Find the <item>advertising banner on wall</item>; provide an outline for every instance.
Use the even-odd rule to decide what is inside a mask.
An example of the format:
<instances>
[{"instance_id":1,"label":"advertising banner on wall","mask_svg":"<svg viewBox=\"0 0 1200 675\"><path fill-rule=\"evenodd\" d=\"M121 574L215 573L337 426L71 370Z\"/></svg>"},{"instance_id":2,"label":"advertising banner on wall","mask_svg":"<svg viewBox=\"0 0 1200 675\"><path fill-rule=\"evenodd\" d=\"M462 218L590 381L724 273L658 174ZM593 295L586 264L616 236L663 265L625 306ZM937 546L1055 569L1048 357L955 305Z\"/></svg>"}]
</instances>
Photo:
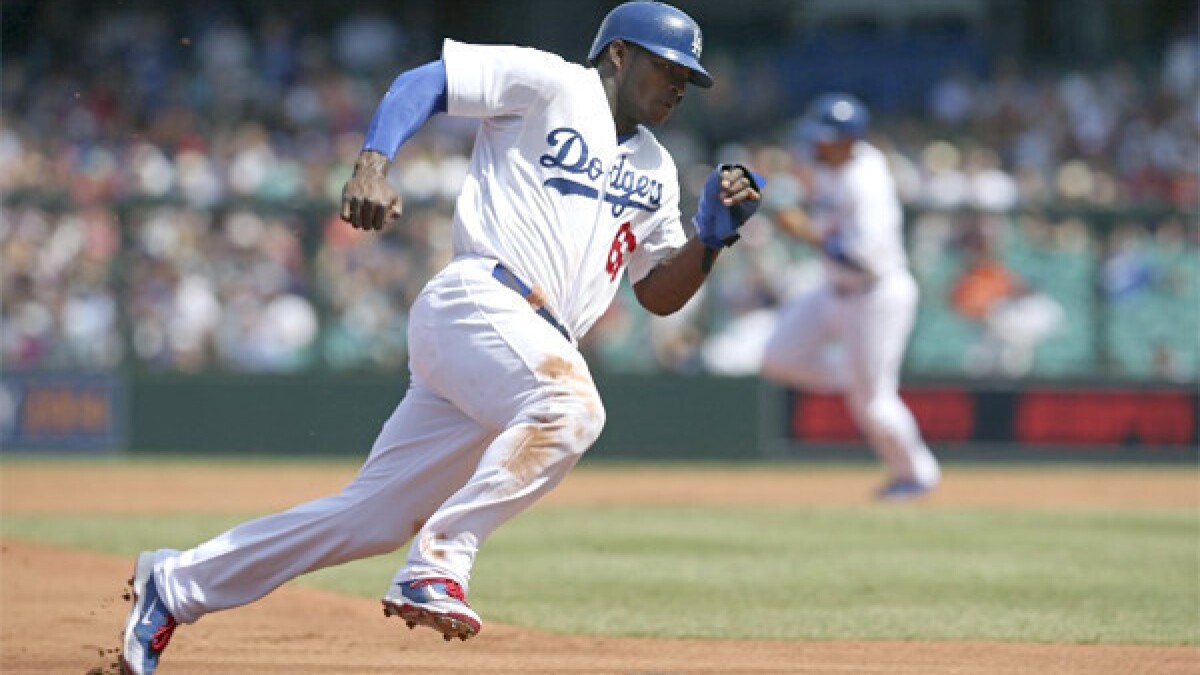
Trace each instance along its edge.
<instances>
[{"instance_id":1,"label":"advertising banner on wall","mask_svg":"<svg viewBox=\"0 0 1200 675\"><path fill-rule=\"evenodd\" d=\"M1198 445L1197 408L1200 403L1196 391L1185 387L1140 388L1100 387L1085 388L1018 386L1006 389L977 389L951 386L906 388L900 394L913 413L927 442L935 446L1019 448L1102 453L1111 449L1145 453L1146 458L1195 455ZM789 390L785 410L785 438L794 443L827 446L864 444L862 437L840 396L807 394Z\"/></svg>"},{"instance_id":2,"label":"advertising banner on wall","mask_svg":"<svg viewBox=\"0 0 1200 675\"><path fill-rule=\"evenodd\" d=\"M124 448L126 439L126 396L123 378L113 373L5 373L0 379L0 450L7 452L113 452Z\"/></svg>"}]
</instances>

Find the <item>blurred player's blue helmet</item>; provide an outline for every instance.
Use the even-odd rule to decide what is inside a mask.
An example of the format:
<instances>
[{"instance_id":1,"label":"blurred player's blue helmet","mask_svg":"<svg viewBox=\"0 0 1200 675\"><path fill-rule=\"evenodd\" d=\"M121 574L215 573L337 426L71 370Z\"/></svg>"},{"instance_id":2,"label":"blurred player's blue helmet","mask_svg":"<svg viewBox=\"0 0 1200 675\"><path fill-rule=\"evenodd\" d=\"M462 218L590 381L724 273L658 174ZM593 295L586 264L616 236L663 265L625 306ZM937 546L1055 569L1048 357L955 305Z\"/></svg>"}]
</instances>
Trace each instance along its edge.
<instances>
[{"instance_id":1,"label":"blurred player's blue helmet","mask_svg":"<svg viewBox=\"0 0 1200 675\"><path fill-rule=\"evenodd\" d=\"M860 139L866 135L869 126L870 116L867 108L860 100L849 94L838 92L822 94L811 103L800 125L800 134L803 140L812 143L831 141L846 138Z\"/></svg>"},{"instance_id":2,"label":"blurred player's blue helmet","mask_svg":"<svg viewBox=\"0 0 1200 675\"><path fill-rule=\"evenodd\" d=\"M634 43L663 58L688 68L691 72L689 82L704 89L712 86L712 78L699 62L702 50L702 33L697 23L681 10L661 2L635 1L625 3L613 9L601 23L589 54L587 64L594 65L605 48L612 42L619 39Z\"/></svg>"}]
</instances>

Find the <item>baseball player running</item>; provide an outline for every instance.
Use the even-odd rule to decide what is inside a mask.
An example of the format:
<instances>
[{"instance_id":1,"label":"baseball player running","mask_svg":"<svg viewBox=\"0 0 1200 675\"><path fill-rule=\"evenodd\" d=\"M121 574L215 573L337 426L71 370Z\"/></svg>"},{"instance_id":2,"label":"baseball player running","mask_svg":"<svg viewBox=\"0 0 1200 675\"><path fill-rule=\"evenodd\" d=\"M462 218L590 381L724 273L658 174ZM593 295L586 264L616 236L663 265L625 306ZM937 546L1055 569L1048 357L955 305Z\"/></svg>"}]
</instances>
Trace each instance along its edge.
<instances>
[{"instance_id":1,"label":"baseball player running","mask_svg":"<svg viewBox=\"0 0 1200 675\"><path fill-rule=\"evenodd\" d=\"M630 2L613 9L600 26L585 67L534 49L444 42L441 59L399 75L377 108L354 171L344 188L340 215L357 229L380 230L400 217L403 205L385 177L399 147L436 112L482 120L453 220L454 259L428 283L410 309L410 388L383 427L358 475L341 493L242 524L186 552L164 549L140 554L132 581L134 601L125 630L122 661L125 672L152 673L176 626L255 600L305 572L395 550L412 539L406 563L394 576L382 599L385 614L465 640L481 631L482 620L466 601L470 574L479 548L492 532L553 489L597 438L605 422L604 407L576 342L607 308L627 271L640 304L657 316L680 309L699 288L717 251L737 240L737 229L753 212L760 196L753 176L742 167L720 167L708 178L689 239L681 222L676 164L647 127L662 124L679 105L688 83L707 88L713 82L701 63L701 29L688 15L664 3Z\"/></svg>"},{"instance_id":2,"label":"baseball player running","mask_svg":"<svg viewBox=\"0 0 1200 675\"><path fill-rule=\"evenodd\" d=\"M779 229L812 245L822 253L824 279L814 289L784 305L765 349L761 369L766 378L801 389L842 393L855 420L890 475L876 496L886 500L912 499L936 487L940 474L939 464L922 439L913 417L898 394L898 375L914 319L918 297L917 285L909 272L903 243L902 211L884 155L865 139L869 123L869 111L859 100L845 93L828 93L814 100L800 126L802 138L815 154L817 167L806 210L795 204L770 211Z\"/></svg>"}]
</instances>

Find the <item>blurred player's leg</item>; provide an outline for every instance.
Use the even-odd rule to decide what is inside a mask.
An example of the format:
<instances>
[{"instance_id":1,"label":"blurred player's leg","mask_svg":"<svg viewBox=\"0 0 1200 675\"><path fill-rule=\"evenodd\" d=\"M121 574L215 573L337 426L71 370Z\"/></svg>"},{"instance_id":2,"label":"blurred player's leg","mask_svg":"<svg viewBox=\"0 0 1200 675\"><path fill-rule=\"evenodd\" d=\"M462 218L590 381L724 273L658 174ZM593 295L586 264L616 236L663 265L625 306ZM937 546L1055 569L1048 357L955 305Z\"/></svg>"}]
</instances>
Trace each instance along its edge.
<instances>
[{"instance_id":1,"label":"blurred player's leg","mask_svg":"<svg viewBox=\"0 0 1200 675\"><path fill-rule=\"evenodd\" d=\"M917 293L915 283L908 276L894 276L880 281L873 291L854 300L847 317L846 344L851 385L847 393L848 404L868 440L886 466L893 480L914 482L925 487L935 485L940 477L938 462L924 442L913 416L898 394L898 376L915 316Z\"/></svg>"},{"instance_id":2,"label":"blurred player's leg","mask_svg":"<svg viewBox=\"0 0 1200 675\"><path fill-rule=\"evenodd\" d=\"M763 376L781 384L805 390L826 393L844 392L848 384L843 354L825 349L838 335L837 299L828 287L821 286L793 300L782 307L764 351L761 370Z\"/></svg>"}]
</instances>

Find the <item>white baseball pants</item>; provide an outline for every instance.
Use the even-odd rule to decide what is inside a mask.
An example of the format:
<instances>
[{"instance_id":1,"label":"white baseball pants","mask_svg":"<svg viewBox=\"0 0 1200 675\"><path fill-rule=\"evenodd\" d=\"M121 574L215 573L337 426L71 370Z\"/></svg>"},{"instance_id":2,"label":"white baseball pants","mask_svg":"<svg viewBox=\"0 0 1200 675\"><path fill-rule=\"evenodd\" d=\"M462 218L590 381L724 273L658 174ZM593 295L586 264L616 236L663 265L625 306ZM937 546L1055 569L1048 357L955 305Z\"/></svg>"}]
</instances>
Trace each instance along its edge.
<instances>
[{"instance_id":1,"label":"white baseball pants","mask_svg":"<svg viewBox=\"0 0 1200 675\"><path fill-rule=\"evenodd\" d=\"M587 366L577 349L532 310L525 300L490 276L495 261L466 257L454 261L430 281L412 307L409 328L411 382L409 390L382 429L357 477L340 493L242 524L186 552L162 549L156 555L155 579L169 611L179 622L190 623L207 613L252 602L289 580L310 571L396 550L412 538L407 563L392 582L431 576L449 577L467 587L477 549L496 528L521 512L558 484L600 435L606 415Z\"/></svg>"},{"instance_id":2,"label":"white baseball pants","mask_svg":"<svg viewBox=\"0 0 1200 675\"><path fill-rule=\"evenodd\" d=\"M929 485L936 484L941 476L937 460L925 444L911 413L898 394L899 373L915 317L918 294L916 283L908 273L894 273L877 280L870 290L840 294L826 282L784 305L763 354L762 373L767 378L802 390L843 394L848 407L862 432L893 478L914 480Z\"/></svg>"}]
</instances>

